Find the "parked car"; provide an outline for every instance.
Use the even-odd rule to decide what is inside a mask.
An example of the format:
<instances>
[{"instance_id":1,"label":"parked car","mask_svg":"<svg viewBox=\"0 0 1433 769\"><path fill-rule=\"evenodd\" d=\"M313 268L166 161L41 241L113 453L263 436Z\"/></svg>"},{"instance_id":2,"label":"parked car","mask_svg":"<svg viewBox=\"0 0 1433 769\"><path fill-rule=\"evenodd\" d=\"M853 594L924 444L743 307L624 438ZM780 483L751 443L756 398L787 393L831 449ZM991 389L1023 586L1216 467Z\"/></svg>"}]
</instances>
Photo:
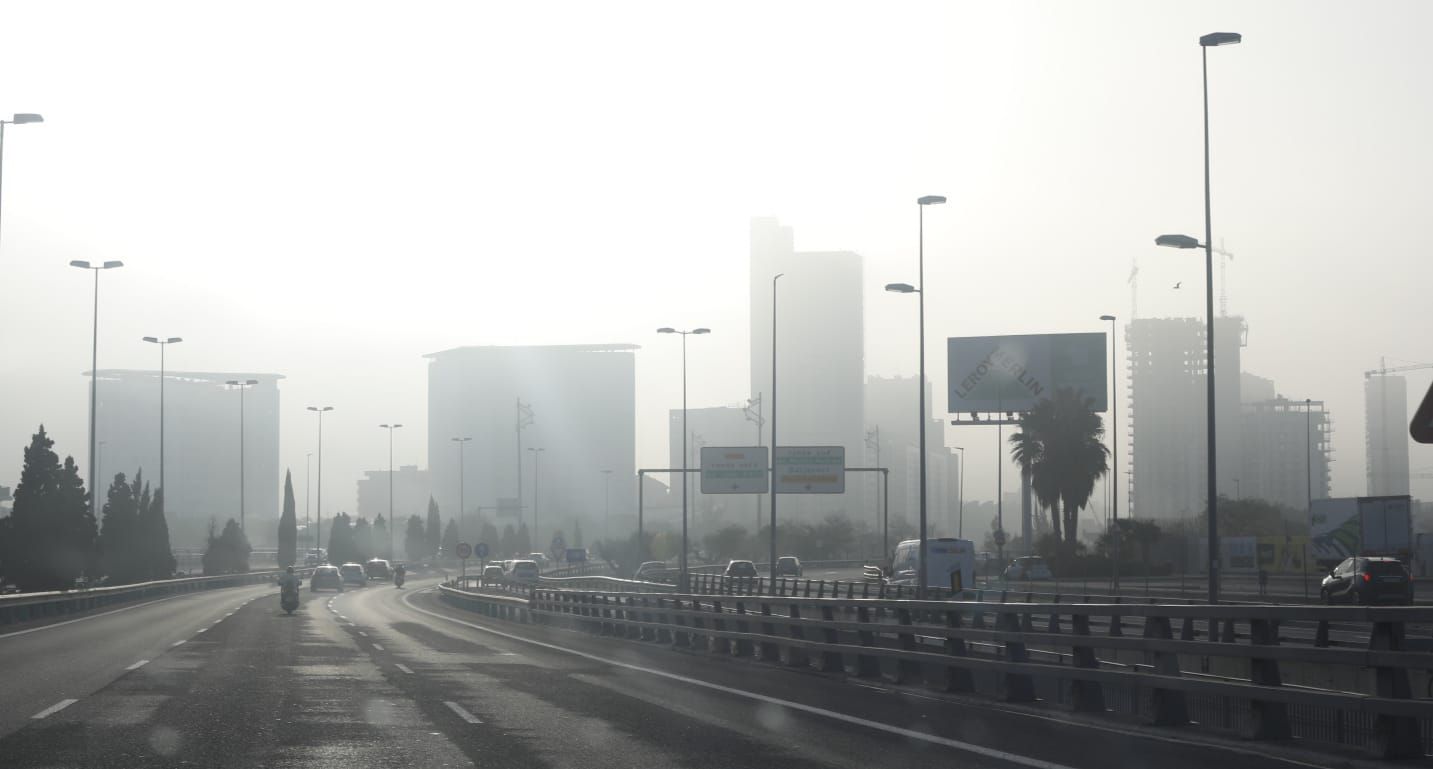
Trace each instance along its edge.
<instances>
[{"instance_id":1,"label":"parked car","mask_svg":"<svg viewBox=\"0 0 1433 769\"><path fill-rule=\"evenodd\" d=\"M661 561L648 561L642 563L634 573L633 578L638 580L651 579L665 573L669 568L665 562Z\"/></svg>"},{"instance_id":2,"label":"parked car","mask_svg":"<svg viewBox=\"0 0 1433 769\"><path fill-rule=\"evenodd\" d=\"M759 574L753 562L749 560L731 560L723 572L723 577L734 578L757 578Z\"/></svg>"},{"instance_id":3,"label":"parked car","mask_svg":"<svg viewBox=\"0 0 1433 769\"><path fill-rule=\"evenodd\" d=\"M1054 578L1052 572L1044 558L1037 556L1024 556L1012 560L1005 570L1003 576L1007 580L1050 580Z\"/></svg>"},{"instance_id":4,"label":"parked car","mask_svg":"<svg viewBox=\"0 0 1433 769\"><path fill-rule=\"evenodd\" d=\"M1360 604L1389 603L1410 605L1413 601L1413 582L1405 565L1395 557L1351 557L1338 564L1322 582L1319 596L1325 604L1340 602Z\"/></svg>"},{"instance_id":5,"label":"parked car","mask_svg":"<svg viewBox=\"0 0 1433 769\"><path fill-rule=\"evenodd\" d=\"M501 584L505 579L505 573L502 565L498 564L489 564L483 570L481 576L481 580L484 585L491 584Z\"/></svg>"},{"instance_id":6,"label":"parked car","mask_svg":"<svg viewBox=\"0 0 1433 769\"><path fill-rule=\"evenodd\" d=\"M803 577L803 569L799 558L792 556L782 556L777 559L774 575L780 576Z\"/></svg>"},{"instance_id":7,"label":"parked car","mask_svg":"<svg viewBox=\"0 0 1433 769\"><path fill-rule=\"evenodd\" d=\"M366 577L370 580L382 580L386 581L392 578L392 569L388 560L375 558L368 561L364 566L364 570Z\"/></svg>"},{"instance_id":8,"label":"parked car","mask_svg":"<svg viewBox=\"0 0 1433 769\"><path fill-rule=\"evenodd\" d=\"M349 562L338 567L343 584L354 584L359 586L363 586L367 584L368 579L364 571L363 566L357 563Z\"/></svg>"},{"instance_id":9,"label":"parked car","mask_svg":"<svg viewBox=\"0 0 1433 769\"><path fill-rule=\"evenodd\" d=\"M539 578L539 571L537 563L531 560L515 560L505 573L505 578L510 581L525 583L536 583Z\"/></svg>"},{"instance_id":10,"label":"parked car","mask_svg":"<svg viewBox=\"0 0 1433 769\"><path fill-rule=\"evenodd\" d=\"M340 573L340 568L329 565L322 565L314 568L310 581L310 591L316 591L323 589L330 589L342 592L344 581Z\"/></svg>"}]
</instances>

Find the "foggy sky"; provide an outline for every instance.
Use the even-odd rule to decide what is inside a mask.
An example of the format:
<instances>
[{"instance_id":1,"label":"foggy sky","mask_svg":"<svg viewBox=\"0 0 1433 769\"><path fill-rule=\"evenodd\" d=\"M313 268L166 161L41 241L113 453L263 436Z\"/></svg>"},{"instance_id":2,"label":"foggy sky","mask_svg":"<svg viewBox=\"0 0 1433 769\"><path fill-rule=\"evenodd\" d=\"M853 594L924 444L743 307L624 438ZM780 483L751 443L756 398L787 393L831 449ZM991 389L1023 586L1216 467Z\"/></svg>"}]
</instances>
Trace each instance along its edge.
<instances>
[{"instance_id":1,"label":"foggy sky","mask_svg":"<svg viewBox=\"0 0 1433 769\"><path fill-rule=\"evenodd\" d=\"M1433 53L1422 38L1433 17L1427 3L1237 2L925 3L82 3L8 2L0 7L0 113L42 112L47 122L6 128L0 273L0 484L17 480L23 446L40 421L86 473L91 281L67 261L123 259L127 267L102 276L100 368L156 368L159 352L140 336L184 336L167 358L173 369L282 372L282 464L299 476L316 439L310 403L336 407L325 421L325 511L353 509L356 478L388 460L384 422L401 421L395 460L426 467L426 353L467 344L638 343L638 465L665 461L665 410L679 404L679 345L652 332L660 325L712 327L690 346L691 405L731 404L746 398L748 218L771 214L794 227L797 250L854 250L866 258L867 373L915 373L915 301L880 291L885 282L915 282L916 196L943 193L951 202L926 216L928 358L937 394L944 391L944 336L1102 330L1099 314L1130 315L1130 265L1140 260L1140 316L1203 315L1201 255L1154 248L1158 233L1203 235L1199 34L1241 31L1244 45L1210 51L1215 239L1237 255L1228 273L1229 310L1249 318L1245 369L1275 380L1280 394L1326 400L1334 418L1334 494L1364 492L1362 374L1383 356L1433 362L1427 307L1433 271L1422 236L1433 201ZM948 441L967 445L968 499L993 497L995 436L983 434ZM1414 447L1412 468L1433 468L1433 450ZM1426 390L1429 371L1409 375L1410 395ZM1433 496L1433 482L1414 481L1414 495Z\"/></svg>"}]
</instances>

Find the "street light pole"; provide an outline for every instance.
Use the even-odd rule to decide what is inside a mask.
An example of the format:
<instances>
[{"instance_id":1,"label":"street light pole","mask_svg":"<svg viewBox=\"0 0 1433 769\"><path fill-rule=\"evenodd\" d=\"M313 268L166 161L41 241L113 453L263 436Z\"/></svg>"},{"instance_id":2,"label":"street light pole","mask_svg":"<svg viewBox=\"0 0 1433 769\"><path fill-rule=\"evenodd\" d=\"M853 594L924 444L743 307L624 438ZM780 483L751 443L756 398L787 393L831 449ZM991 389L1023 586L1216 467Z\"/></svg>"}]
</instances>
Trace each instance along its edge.
<instances>
[{"instance_id":1,"label":"street light pole","mask_svg":"<svg viewBox=\"0 0 1433 769\"><path fill-rule=\"evenodd\" d=\"M5 125L12 124L41 123L44 119L41 115L33 113L18 113L13 115L10 120L0 120L0 189L3 189L3 163L4 133ZM3 213L3 207L0 207L0 213Z\"/></svg>"},{"instance_id":2,"label":"street light pole","mask_svg":"<svg viewBox=\"0 0 1433 769\"><path fill-rule=\"evenodd\" d=\"M542 548L540 536L538 532L539 518L540 474L540 458L545 449L541 447L529 447L527 450L534 453L534 468L533 473L534 481L533 504L533 528L529 545L535 547ZM522 555L527 557L531 553ZM537 552L546 552L541 549Z\"/></svg>"},{"instance_id":3,"label":"street light pole","mask_svg":"<svg viewBox=\"0 0 1433 769\"><path fill-rule=\"evenodd\" d=\"M460 462L460 501L458 515L458 538L460 542L463 541L463 517L465 505L465 471L466 469L464 448L466 443L471 441L472 437L454 437L449 440L457 443L459 448ZM521 516L521 510L519 510L519 516Z\"/></svg>"},{"instance_id":4,"label":"street light pole","mask_svg":"<svg viewBox=\"0 0 1433 769\"><path fill-rule=\"evenodd\" d=\"M686 592L688 583L688 503L687 494L688 490L687 423L687 372L686 339L688 335L702 335L710 333L710 329L704 327L687 330L680 330L670 327L657 328L657 333L678 334L682 336L682 441L682 459L683 463L682 482L682 548L679 560L679 590Z\"/></svg>"},{"instance_id":5,"label":"street light pole","mask_svg":"<svg viewBox=\"0 0 1433 769\"><path fill-rule=\"evenodd\" d=\"M1118 526L1118 480L1119 476L1118 443L1119 426L1118 419L1118 398L1116 366L1117 352L1117 338L1116 315L1102 315L1099 319L1110 323L1111 331L1111 352L1110 369L1112 450L1115 482L1110 489L1112 502L1111 512L1113 547L1113 589L1118 594L1119 586L1119 576L1121 536Z\"/></svg>"},{"instance_id":6,"label":"street light pole","mask_svg":"<svg viewBox=\"0 0 1433 769\"><path fill-rule=\"evenodd\" d=\"M959 467L958 473L959 477L958 484L958 528L957 537L963 539L963 508L964 486L965 477L964 472L964 465L965 451L964 447L955 446L954 449L960 452Z\"/></svg>"},{"instance_id":7,"label":"street light pole","mask_svg":"<svg viewBox=\"0 0 1433 769\"><path fill-rule=\"evenodd\" d=\"M772 364L771 411L770 422L771 426L770 483L770 505L769 518L770 552L769 569L772 577L776 577L777 498L778 494L777 481L777 456L778 451L777 430L777 282L785 273L778 273L772 279Z\"/></svg>"},{"instance_id":8,"label":"street light pole","mask_svg":"<svg viewBox=\"0 0 1433 769\"><path fill-rule=\"evenodd\" d=\"M316 499L316 524L314 548L322 549L321 531L322 521L322 421L323 413L334 410L332 406L307 406L307 410L318 413L318 465Z\"/></svg>"},{"instance_id":9,"label":"street light pole","mask_svg":"<svg viewBox=\"0 0 1433 769\"><path fill-rule=\"evenodd\" d=\"M1219 546L1217 516L1216 425L1213 282L1212 224L1207 58L1207 48L1239 43L1243 40L1239 33L1212 33L1200 37L1203 84L1204 168L1205 242L1201 244L1197 239L1186 235L1164 235L1156 238L1156 245L1184 249L1203 248L1206 256L1206 349L1207 415L1206 438L1207 461L1208 549L1209 564L1208 581L1208 601L1212 604L1218 603L1219 591Z\"/></svg>"},{"instance_id":10,"label":"street light pole","mask_svg":"<svg viewBox=\"0 0 1433 769\"><path fill-rule=\"evenodd\" d=\"M305 553L305 563L307 563L307 556L312 554L313 544L313 538L312 525L310 513L311 487L310 477L311 473L312 453L306 453L305 494L305 528L308 552Z\"/></svg>"},{"instance_id":11,"label":"street light pole","mask_svg":"<svg viewBox=\"0 0 1433 769\"><path fill-rule=\"evenodd\" d=\"M603 541L607 540L609 535L610 503L610 479L613 471L609 469L601 470L604 476L604 518Z\"/></svg>"},{"instance_id":12,"label":"street light pole","mask_svg":"<svg viewBox=\"0 0 1433 769\"><path fill-rule=\"evenodd\" d=\"M400 423L382 424L379 427L389 431L389 499L388 534L388 558L393 558L394 505L393 500L394 479L393 460L393 431L404 426Z\"/></svg>"},{"instance_id":13,"label":"street light pole","mask_svg":"<svg viewBox=\"0 0 1433 769\"><path fill-rule=\"evenodd\" d=\"M250 387L257 384L259 380L249 379L247 380L230 380L226 383L233 387L237 387L240 393L240 517L241 531L245 531L245 515L246 511L245 504L245 442L244 391Z\"/></svg>"},{"instance_id":14,"label":"street light pole","mask_svg":"<svg viewBox=\"0 0 1433 769\"><path fill-rule=\"evenodd\" d=\"M888 284L885 290L900 293L918 293L919 333L919 374L918 378L919 428L919 533L917 599L924 599L928 587L927 560L928 521L927 504L926 408L925 399L925 328L923 274L923 222L924 208L929 205L944 204L947 200L944 196L930 195L918 198L918 283L913 287L907 284Z\"/></svg>"},{"instance_id":15,"label":"street light pole","mask_svg":"<svg viewBox=\"0 0 1433 769\"><path fill-rule=\"evenodd\" d=\"M122 267L124 262L118 260L106 261L98 265L92 265L89 261L73 260L68 263L73 267L91 270L94 274L94 285L92 347L91 390L89 423L90 427L89 477L90 509L92 517L98 517L97 508L98 491L95 487L96 481L97 436L96 431L97 389L98 385L97 360L98 306L99 275L100 271Z\"/></svg>"},{"instance_id":16,"label":"street light pole","mask_svg":"<svg viewBox=\"0 0 1433 769\"><path fill-rule=\"evenodd\" d=\"M159 439L160 459L159 466L160 470L159 487L159 511L163 514L166 499L168 495L168 491L165 481L165 421L164 398L165 364L165 348L170 344L182 342L182 338L177 337L161 338L147 336L141 339L146 342L158 344L160 348L161 360L159 380L160 387L159 416L160 414Z\"/></svg>"}]
</instances>

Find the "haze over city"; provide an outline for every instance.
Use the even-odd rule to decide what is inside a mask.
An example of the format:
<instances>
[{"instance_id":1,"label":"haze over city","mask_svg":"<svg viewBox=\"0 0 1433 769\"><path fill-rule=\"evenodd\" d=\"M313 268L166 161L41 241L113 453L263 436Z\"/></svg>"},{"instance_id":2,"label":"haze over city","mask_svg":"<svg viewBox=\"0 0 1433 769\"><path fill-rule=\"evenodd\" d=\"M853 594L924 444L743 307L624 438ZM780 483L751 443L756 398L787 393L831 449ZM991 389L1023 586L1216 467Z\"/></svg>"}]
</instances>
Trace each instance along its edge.
<instances>
[{"instance_id":1,"label":"haze over city","mask_svg":"<svg viewBox=\"0 0 1433 769\"><path fill-rule=\"evenodd\" d=\"M1419 37L1433 17L1425 3L1204 3L1175 6L1127 3L898 3L873 14L862 4L615 4L425 5L413 8L342 4L8 4L0 31L1 112L41 112L44 124L11 126L5 137L0 380L0 484L14 485L22 447L42 421L62 453L86 464L91 282L67 261L124 259L126 267L102 277L99 367L154 369L158 353L141 335L182 335L166 361L173 370L282 373L280 465L300 475L316 440L308 404L334 405L325 422L325 511L353 510L355 479L387 462L386 422L401 421L396 462L428 467L426 353L467 345L633 343L636 351L637 466L666 464L666 412L680 405L679 344L653 332L660 325L714 329L688 348L691 405L737 404L749 396L747 296L750 218L778 216L802 251L853 251L865 257L865 364L868 375L915 374L915 304L880 289L915 277L917 195L950 197L926 216L927 344L935 416L944 415L945 336L1105 330L1100 314L1131 315L1131 267L1137 263L1139 317L1203 317L1201 255L1153 247L1156 234L1203 231L1198 31L1238 28L1246 42L1210 60L1215 237L1229 252L1227 306L1250 324L1242 367L1274 380L1284 396L1324 400L1333 416L1333 495L1364 493L1363 372L1380 363L1433 362L1425 315L1433 272L1419 235L1431 203L1433 111L1425 82L1433 57ZM968 500L993 498L995 437L984 428L946 442L967 445ZM1414 446L1411 467L1433 467L1433 451ZM1410 400L1427 389L1427 371L1409 375ZM1430 480L1413 480L1414 496L1433 496Z\"/></svg>"}]
</instances>

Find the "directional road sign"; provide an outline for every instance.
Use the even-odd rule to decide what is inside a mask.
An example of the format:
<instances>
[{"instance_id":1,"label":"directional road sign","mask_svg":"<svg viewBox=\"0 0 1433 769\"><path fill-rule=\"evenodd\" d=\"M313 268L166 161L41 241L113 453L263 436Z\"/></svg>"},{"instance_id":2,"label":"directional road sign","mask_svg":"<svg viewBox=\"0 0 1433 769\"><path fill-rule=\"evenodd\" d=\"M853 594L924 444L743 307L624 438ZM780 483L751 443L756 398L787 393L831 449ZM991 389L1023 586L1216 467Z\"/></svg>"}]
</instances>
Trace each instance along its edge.
<instances>
[{"instance_id":1,"label":"directional road sign","mask_svg":"<svg viewBox=\"0 0 1433 769\"><path fill-rule=\"evenodd\" d=\"M844 447L838 446L778 446L775 451L776 491L782 494L839 494L845 492L845 464Z\"/></svg>"},{"instance_id":2,"label":"directional road sign","mask_svg":"<svg viewBox=\"0 0 1433 769\"><path fill-rule=\"evenodd\" d=\"M768 449L762 446L752 447L702 447L700 457L701 481L701 494L752 494L767 493L769 485Z\"/></svg>"}]
</instances>

